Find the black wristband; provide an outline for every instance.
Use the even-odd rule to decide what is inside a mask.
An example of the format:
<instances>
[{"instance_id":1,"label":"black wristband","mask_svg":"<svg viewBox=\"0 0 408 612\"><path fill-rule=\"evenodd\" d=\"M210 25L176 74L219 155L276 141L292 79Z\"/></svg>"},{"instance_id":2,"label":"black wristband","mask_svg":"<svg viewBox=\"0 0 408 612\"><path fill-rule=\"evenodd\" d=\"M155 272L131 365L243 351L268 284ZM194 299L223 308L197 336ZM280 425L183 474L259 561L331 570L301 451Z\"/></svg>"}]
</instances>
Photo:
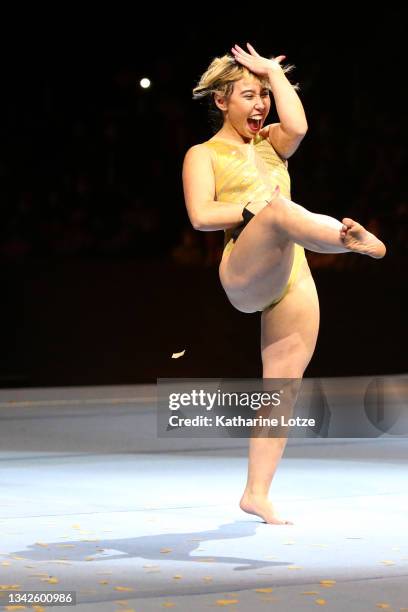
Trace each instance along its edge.
<instances>
[{"instance_id":1,"label":"black wristband","mask_svg":"<svg viewBox=\"0 0 408 612\"><path fill-rule=\"evenodd\" d=\"M250 200L244 207L242 213L242 217L244 221L244 227L255 215L255 214L248 210L247 207L251 202Z\"/></svg>"}]
</instances>

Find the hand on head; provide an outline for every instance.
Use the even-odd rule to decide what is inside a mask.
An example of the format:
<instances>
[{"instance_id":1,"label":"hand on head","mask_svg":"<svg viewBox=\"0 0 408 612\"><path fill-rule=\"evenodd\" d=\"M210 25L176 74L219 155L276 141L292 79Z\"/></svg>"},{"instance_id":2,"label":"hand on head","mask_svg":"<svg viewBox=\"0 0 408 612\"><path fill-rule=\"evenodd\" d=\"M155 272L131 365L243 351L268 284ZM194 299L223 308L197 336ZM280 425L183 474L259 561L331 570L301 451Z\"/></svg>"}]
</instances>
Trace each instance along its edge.
<instances>
[{"instance_id":1,"label":"hand on head","mask_svg":"<svg viewBox=\"0 0 408 612\"><path fill-rule=\"evenodd\" d=\"M236 44L234 46L231 51L235 59L253 73L261 77L267 77L269 72L278 71L282 71L280 64L285 58L287 56L281 55L272 59L265 58L259 55L250 43L247 43L249 54Z\"/></svg>"}]
</instances>

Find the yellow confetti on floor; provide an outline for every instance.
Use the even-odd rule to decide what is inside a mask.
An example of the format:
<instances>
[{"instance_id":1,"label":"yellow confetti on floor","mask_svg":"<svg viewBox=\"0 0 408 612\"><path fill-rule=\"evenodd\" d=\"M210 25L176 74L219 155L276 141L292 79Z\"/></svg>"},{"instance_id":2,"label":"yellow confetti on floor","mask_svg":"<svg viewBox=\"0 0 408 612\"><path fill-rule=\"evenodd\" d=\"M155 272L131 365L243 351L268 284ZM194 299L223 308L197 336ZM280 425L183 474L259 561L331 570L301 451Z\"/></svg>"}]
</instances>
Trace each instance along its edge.
<instances>
[{"instance_id":1,"label":"yellow confetti on floor","mask_svg":"<svg viewBox=\"0 0 408 612\"><path fill-rule=\"evenodd\" d=\"M304 569L301 567L303 566L298 566L292 565L294 566L287 566L287 569L292 570Z\"/></svg>"},{"instance_id":2,"label":"yellow confetti on floor","mask_svg":"<svg viewBox=\"0 0 408 612\"><path fill-rule=\"evenodd\" d=\"M64 548L73 548L76 546L73 544L58 544L55 546L59 547Z\"/></svg>"},{"instance_id":3,"label":"yellow confetti on floor","mask_svg":"<svg viewBox=\"0 0 408 612\"><path fill-rule=\"evenodd\" d=\"M326 600L322 599L317 599L316 598L315 603L319 605L324 605L326 604Z\"/></svg>"},{"instance_id":4,"label":"yellow confetti on floor","mask_svg":"<svg viewBox=\"0 0 408 612\"><path fill-rule=\"evenodd\" d=\"M171 552L172 552L173 549L171 548L162 548L161 550L160 548L160 553L165 554Z\"/></svg>"},{"instance_id":5,"label":"yellow confetti on floor","mask_svg":"<svg viewBox=\"0 0 408 612\"><path fill-rule=\"evenodd\" d=\"M25 558L20 556L14 555L10 555L10 557L16 560L28 560Z\"/></svg>"},{"instance_id":6,"label":"yellow confetti on floor","mask_svg":"<svg viewBox=\"0 0 408 612\"><path fill-rule=\"evenodd\" d=\"M21 588L21 585L19 584L0 584L0 590L17 590Z\"/></svg>"},{"instance_id":7,"label":"yellow confetti on floor","mask_svg":"<svg viewBox=\"0 0 408 612\"><path fill-rule=\"evenodd\" d=\"M46 611L45 607L39 606L34 605L33 607L33 611L36 612L46 612Z\"/></svg>"},{"instance_id":8,"label":"yellow confetti on floor","mask_svg":"<svg viewBox=\"0 0 408 612\"><path fill-rule=\"evenodd\" d=\"M26 610L27 608L26 606L18 605L7 605L3 608L7 611L16 610Z\"/></svg>"},{"instance_id":9,"label":"yellow confetti on floor","mask_svg":"<svg viewBox=\"0 0 408 612\"><path fill-rule=\"evenodd\" d=\"M81 539L78 541L83 542L97 542L101 540L97 539Z\"/></svg>"},{"instance_id":10,"label":"yellow confetti on floor","mask_svg":"<svg viewBox=\"0 0 408 612\"><path fill-rule=\"evenodd\" d=\"M394 561L390 560L383 560L379 562L385 565L394 565L395 563Z\"/></svg>"},{"instance_id":11,"label":"yellow confetti on floor","mask_svg":"<svg viewBox=\"0 0 408 612\"><path fill-rule=\"evenodd\" d=\"M49 563L63 564L68 565L73 565L71 564L73 563L66 560L60 559L56 559L54 560L50 560Z\"/></svg>"},{"instance_id":12,"label":"yellow confetti on floor","mask_svg":"<svg viewBox=\"0 0 408 612\"><path fill-rule=\"evenodd\" d=\"M171 602L165 602L161 604L163 606L161 607L170 608L175 607L176 604Z\"/></svg>"},{"instance_id":13,"label":"yellow confetti on floor","mask_svg":"<svg viewBox=\"0 0 408 612\"><path fill-rule=\"evenodd\" d=\"M81 526L79 524L75 524L71 526L72 528L77 529L81 529Z\"/></svg>"},{"instance_id":14,"label":"yellow confetti on floor","mask_svg":"<svg viewBox=\"0 0 408 612\"><path fill-rule=\"evenodd\" d=\"M182 357L185 353L186 349L183 350L183 351L175 353L172 354L172 358L174 358L174 359Z\"/></svg>"},{"instance_id":15,"label":"yellow confetti on floor","mask_svg":"<svg viewBox=\"0 0 408 612\"><path fill-rule=\"evenodd\" d=\"M131 587L117 586L113 588L115 589L113 590L122 591L134 591L135 589Z\"/></svg>"},{"instance_id":16,"label":"yellow confetti on floor","mask_svg":"<svg viewBox=\"0 0 408 612\"><path fill-rule=\"evenodd\" d=\"M87 561L91 561L95 560L95 557L93 556L87 556L89 557L85 557L84 560Z\"/></svg>"},{"instance_id":17,"label":"yellow confetti on floor","mask_svg":"<svg viewBox=\"0 0 408 612\"><path fill-rule=\"evenodd\" d=\"M255 592L262 593L271 593L273 590L273 588L269 587L267 588L259 588L255 589Z\"/></svg>"},{"instance_id":18,"label":"yellow confetti on floor","mask_svg":"<svg viewBox=\"0 0 408 612\"><path fill-rule=\"evenodd\" d=\"M211 582L213 579L213 577L209 576L205 576L204 575L203 580L207 582Z\"/></svg>"},{"instance_id":19,"label":"yellow confetti on floor","mask_svg":"<svg viewBox=\"0 0 408 612\"><path fill-rule=\"evenodd\" d=\"M386 603L378 603L377 602L376 607L383 609L389 609L390 607L390 605Z\"/></svg>"},{"instance_id":20,"label":"yellow confetti on floor","mask_svg":"<svg viewBox=\"0 0 408 612\"><path fill-rule=\"evenodd\" d=\"M327 579L323 580L320 580L320 584L323 586L328 587L330 587L337 583L336 582L335 580Z\"/></svg>"},{"instance_id":21,"label":"yellow confetti on floor","mask_svg":"<svg viewBox=\"0 0 408 612\"><path fill-rule=\"evenodd\" d=\"M42 581L47 582L51 584L55 584L59 583L59 579L55 577L51 577L49 578L45 578L41 579Z\"/></svg>"},{"instance_id":22,"label":"yellow confetti on floor","mask_svg":"<svg viewBox=\"0 0 408 612\"><path fill-rule=\"evenodd\" d=\"M103 585L107 584L105 585L109 584L109 581L108 580L102 580L98 582L99 584Z\"/></svg>"},{"instance_id":23,"label":"yellow confetti on floor","mask_svg":"<svg viewBox=\"0 0 408 612\"><path fill-rule=\"evenodd\" d=\"M173 579L182 579L182 575L175 575L174 574Z\"/></svg>"},{"instance_id":24,"label":"yellow confetti on floor","mask_svg":"<svg viewBox=\"0 0 408 612\"><path fill-rule=\"evenodd\" d=\"M237 599L218 599L220 600L216 600L216 605L221 606L225 606L235 604L239 602L239 600Z\"/></svg>"},{"instance_id":25,"label":"yellow confetti on floor","mask_svg":"<svg viewBox=\"0 0 408 612\"><path fill-rule=\"evenodd\" d=\"M301 594L308 595L317 595L320 593L317 591L303 591L305 592L301 592Z\"/></svg>"}]
</instances>

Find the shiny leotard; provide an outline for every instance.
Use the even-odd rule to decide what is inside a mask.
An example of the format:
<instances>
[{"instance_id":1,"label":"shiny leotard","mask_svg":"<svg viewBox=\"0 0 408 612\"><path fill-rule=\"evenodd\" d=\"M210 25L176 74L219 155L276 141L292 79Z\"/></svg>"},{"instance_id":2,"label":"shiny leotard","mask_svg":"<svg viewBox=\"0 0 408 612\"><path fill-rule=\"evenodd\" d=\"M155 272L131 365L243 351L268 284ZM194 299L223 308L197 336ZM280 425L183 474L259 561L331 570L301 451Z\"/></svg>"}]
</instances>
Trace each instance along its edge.
<instances>
[{"instance_id":1,"label":"shiny leotard","mask_svg":"<svg viewBox=\"0 0 408 612\"><path fill-rule=\"evenodd\" d=\"M268 140L258 135L254 138L253 145L235 143L216 137L203 143L211 149L215 178L216 200L221 202L240 203L245 204L250 201L263 200L270 200L275 186L279 185L281 194L286 198L291 199L290 188L290 178L287 168L287 164L276 152ZM281 300L293 284L305 258L304 248L295 243L293 264L286 287L279 297L265 306L260 311L264 310L277 303ZM224 252L232 250L235 243L231 236L235 228L225 230L224 245Z\"/></svg>"}]
</instances>

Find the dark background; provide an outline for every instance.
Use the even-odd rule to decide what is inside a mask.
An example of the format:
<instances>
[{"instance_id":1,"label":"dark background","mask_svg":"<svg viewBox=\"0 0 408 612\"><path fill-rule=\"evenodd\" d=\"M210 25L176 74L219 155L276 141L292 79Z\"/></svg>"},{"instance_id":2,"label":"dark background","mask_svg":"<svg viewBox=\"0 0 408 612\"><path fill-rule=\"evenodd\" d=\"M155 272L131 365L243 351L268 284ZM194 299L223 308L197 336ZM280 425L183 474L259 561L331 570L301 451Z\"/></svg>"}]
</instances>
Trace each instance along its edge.
<instances>
[{"instance_id":1,"label":"dark background","mask_svg":"<svg viewBox=\"0 0 408 612\"><path fill-rule=\"evenodd\" d=\"M339 217L351 216L365 224L385 241L389 252L381 262L351 254L332 256L307 254L320 295L322 323L317 350L306 374L313 376L374 374L406 371L406 326L407 200L405 152L407 113L405 18L403 9L392 9L383 15L357 15L344 10L325 14L323 9L300 12L293 7L234 6L225 18L214 5L197 5L195 15L180 7L125 14L100 13L89 16L63 10L3 19L1 36L0 159L0 258L2 289L0 382L4 387L154 382L157 377L223 377L260 376L259 314L245 315L234 310L220 288L217 269L223 242L223 232L197 232L190 227L183 200L180 166L187 148L212 136L205 105L192 100L191 90L214 56L226 53L235 42L243 46L248 39L262 55L287 55L286 62L297 66L288 78L299 86L309 125L308 135L289 162L293 200L314 211ZM153 82L149 91L139 87L142 76ZM181 359L171 359L172 352L187 350ZM279 120L272 109L269 122Z\"/></svg>"}]
</instances>

